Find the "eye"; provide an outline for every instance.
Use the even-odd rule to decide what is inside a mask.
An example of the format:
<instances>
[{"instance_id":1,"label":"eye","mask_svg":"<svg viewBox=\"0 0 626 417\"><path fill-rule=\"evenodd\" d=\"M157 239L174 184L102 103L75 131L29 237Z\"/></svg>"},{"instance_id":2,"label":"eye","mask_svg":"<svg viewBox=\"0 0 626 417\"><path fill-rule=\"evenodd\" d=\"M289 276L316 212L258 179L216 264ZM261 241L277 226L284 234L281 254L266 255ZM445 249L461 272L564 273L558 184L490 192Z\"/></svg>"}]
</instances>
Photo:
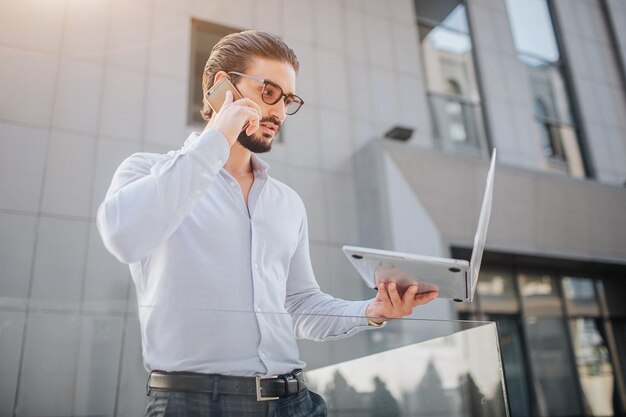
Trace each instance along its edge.
<instances>
[{"instance_id":1,"label":"eye","mask_svg":"<svg viewBox=\"0 0 626 417\"><path fill-rule=\"evenodd\" d=\"M270 84L268 84L264 87L263 91L263 95L269 98L275 99L279 94L280 94L278 89L274 86Z\"/></svg>"}]
</instances>

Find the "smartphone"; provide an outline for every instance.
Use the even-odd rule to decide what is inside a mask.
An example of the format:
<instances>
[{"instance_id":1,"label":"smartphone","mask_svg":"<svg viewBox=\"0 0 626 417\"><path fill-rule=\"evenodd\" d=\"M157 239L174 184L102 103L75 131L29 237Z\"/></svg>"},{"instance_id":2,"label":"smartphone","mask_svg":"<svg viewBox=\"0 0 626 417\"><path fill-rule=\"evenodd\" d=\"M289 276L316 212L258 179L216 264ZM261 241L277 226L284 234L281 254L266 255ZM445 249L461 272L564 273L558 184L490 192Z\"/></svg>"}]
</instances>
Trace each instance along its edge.
<instances>
[{"instance_id":1,"label":"smartphone","mask_svg":"<svg viewBox=\"0 0 626 417\"><path fill-rule=\"evenodd\" d=\"M231 91L233 95L233 102L242 98L241 94L237 90L227 77L222 77L217 83L208 90L207 95L207 99L208 103L212 109L215 113L219 112L225 100L225 96L227 91Z\"/></svg>"}]
</instances>

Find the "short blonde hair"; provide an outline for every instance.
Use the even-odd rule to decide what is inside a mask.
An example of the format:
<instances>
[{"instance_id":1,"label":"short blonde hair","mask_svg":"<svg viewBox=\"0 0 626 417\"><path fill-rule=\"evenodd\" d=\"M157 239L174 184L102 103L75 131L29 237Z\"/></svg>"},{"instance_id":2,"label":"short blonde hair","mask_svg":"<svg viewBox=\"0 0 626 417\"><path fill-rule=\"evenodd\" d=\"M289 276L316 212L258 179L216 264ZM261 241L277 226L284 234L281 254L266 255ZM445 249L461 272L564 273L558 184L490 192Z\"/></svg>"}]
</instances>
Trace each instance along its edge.
<instances>
[{"instance_id":1,"label":"short blonde hair","mask_svg":"<svg viewBox=\"0 0 626 417\"><path fill-rule=\"evenodd\" d=\"M209 121L213 111L208 104L206 97L208 90L213 86L215 74L220 71L228 72L232 71L244 73L254 58L266 58L291 64L297 75L299 68L299 62L293 50L284 42L278 38L268 33L256 30L247 30L225 36L214 46L204 68L202 81L203 97L203 107L201 114L205 121Z\"/></svg>"}]
</instances>

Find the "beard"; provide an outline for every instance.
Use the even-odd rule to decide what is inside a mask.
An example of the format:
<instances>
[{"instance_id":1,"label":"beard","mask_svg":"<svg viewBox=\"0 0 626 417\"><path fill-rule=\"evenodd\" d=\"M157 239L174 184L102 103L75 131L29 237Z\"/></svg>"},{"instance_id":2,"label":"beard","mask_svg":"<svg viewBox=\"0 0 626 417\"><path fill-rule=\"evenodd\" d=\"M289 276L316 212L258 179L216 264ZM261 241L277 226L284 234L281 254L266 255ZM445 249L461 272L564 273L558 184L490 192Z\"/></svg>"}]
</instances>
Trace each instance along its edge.
<instances>
[{"instance_id":1,"label":"beard","mask_svg":"<svg viewBox=\"0 0 626 417\"><path fill-rule=\"evenodd\" d=\"M271 151L273 140L280 129L280 123L275 117L263 117L260 121L260 123L272 122L278 127L274 135L274 136L261 132L260 126L259 129L251 135L247 135L244 130L239 135L237 140L243 147L255 153L263 153Z\"/></svg>"}]
</instances>

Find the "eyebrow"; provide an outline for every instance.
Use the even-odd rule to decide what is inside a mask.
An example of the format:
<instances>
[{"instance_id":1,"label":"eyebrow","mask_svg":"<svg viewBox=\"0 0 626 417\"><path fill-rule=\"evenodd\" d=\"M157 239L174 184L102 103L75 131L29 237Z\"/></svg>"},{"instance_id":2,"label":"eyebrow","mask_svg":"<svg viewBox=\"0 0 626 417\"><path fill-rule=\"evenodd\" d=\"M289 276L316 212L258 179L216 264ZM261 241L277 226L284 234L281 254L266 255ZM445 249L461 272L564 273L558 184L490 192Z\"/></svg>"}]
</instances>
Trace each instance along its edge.
<instances>
[{"instance_id":1,"label":"eyebrow","mask_svg":"<svg viewBox=\"0 0 626 417\"><path fill-rule=\"evenodd\" d=\"M294 94L295 93L290 93L285 90L281 85L271 80L266 79L265 81L269 82L280 87L281 90L283 90L283 94L284 93L289 96L293 96Z\"/></svg>"},{"instance_id":2,"label":"eyebrow","mask_svg":"<svg viewBox=\"0 0 626 417\"><path fill-rule=\"evenodd\" d=\"M292 96L296 94L292 93L286 92L284 88L277 83L269 79L263 78L264 80L280 87L283 92L288 96Z\"/></svg>"},{"instance_id":3,"label":"eyebrow","mask_svg":"<svg viewBox=\"0 0 626 417\"><path fill-rule=\"evenodd\" d=\"M229 74L234 74L255 80L262 83L269 83L273 84L277 86L285 93L285 91L280 84L266 78L252 75L238 72L234 71L230 71ZM290 96L295 96L295 94L293 93L288 93L285 95Z\"/></svg>"}]
</instances>

